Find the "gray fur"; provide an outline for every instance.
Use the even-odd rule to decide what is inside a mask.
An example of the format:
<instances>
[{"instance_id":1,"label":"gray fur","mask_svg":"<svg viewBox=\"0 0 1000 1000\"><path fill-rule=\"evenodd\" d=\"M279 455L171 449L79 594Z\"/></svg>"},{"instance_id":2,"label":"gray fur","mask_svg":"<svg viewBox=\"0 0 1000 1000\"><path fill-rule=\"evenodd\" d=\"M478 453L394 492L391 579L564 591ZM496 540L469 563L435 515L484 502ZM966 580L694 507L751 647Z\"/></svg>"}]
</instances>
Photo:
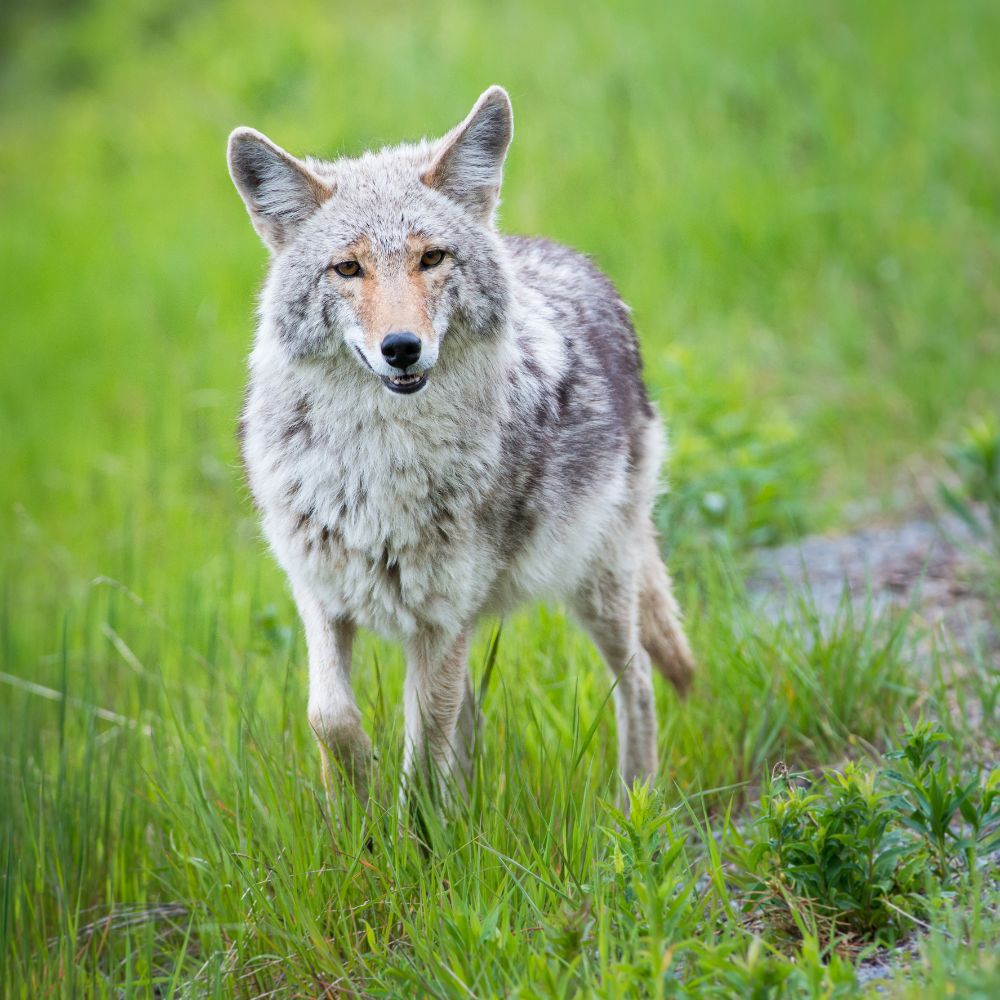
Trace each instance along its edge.
<instances>
[{"instance_id":1,"label":"gray fur","mask_svg":"<svg viewBox=\"0 0 1000 1000\"><path fill-rule=\"evenodd\" d=\"M508 95L496 86L485 93L465 121L446 137L330 162L294 159L251 130L237 130L230 146L231 173L274 257L264 287L241 429L245 466L266 536L289 578L305 625L310 657L309 714L329 777L329 750L364 794L370 776L370 749L350 687L350 641L358 625L401 641L407 650L406 716L408 773L429 761L446 774L467 765L471 718L465 649L477 621L542 597L562 599L575 611L615 673L621 773L625 783L654 776L657 758L649 657L682 690L694 671L650 518L663 448L663 431L643 387L637 342L626 309L612 285L585 257L549 241L498 235L492 218L512 125ZM420 335L422 357L402 375L380 356L380 338L404 328ZM330 267L345 259L358 262L359 275L345 278ZM426 248L446 250L440 266L424 267ZM408 380L422 387L408 396L389 389Z\"/></svg>"}]
</instances>

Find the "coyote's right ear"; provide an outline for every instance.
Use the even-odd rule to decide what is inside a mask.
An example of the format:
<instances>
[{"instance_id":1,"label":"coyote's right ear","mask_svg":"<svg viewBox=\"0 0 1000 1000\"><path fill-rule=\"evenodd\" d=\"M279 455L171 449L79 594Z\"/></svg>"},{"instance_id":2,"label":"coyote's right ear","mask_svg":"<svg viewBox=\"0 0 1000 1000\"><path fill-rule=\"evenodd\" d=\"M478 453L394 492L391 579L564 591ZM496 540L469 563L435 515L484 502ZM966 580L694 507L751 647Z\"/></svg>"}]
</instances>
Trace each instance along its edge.
<instances>
[{"instance_id":1,"label":"coyote's right ear","mask_svg":"<svg viewBox=\"0 0 1000 1000\"><path fill-rule=\"evenodd\" d=\"M228 144L228 164L231 177L246 205L255 229L271 251L278 251L289 241L298 225L312 215L332 194L332 187L309 169L306 165L253 129L244 127L232 131Z\"/></svg>"}]
</instances>

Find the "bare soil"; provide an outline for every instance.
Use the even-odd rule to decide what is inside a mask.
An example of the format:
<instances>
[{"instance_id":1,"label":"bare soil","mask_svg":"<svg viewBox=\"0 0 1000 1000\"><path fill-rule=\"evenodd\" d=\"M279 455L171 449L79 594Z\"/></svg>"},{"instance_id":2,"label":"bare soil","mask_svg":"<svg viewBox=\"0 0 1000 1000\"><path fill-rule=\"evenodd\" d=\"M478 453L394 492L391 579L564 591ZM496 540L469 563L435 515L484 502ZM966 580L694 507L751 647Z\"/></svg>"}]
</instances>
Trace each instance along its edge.
<instances>
[{"instance_id":1,"label":"bare soil","mask_svg":"<svg viewBox=\"0 0 1000 1000\"><path fill-rule=\"evenodd\" d=\"M908 612L915 635L925 644L935 643L939 651L951 649L960 657L984 657L1000 670L1000 638L997 631L998 613L988 585L990 569L995 571L987 541L954 515L930 515L892 526L873 527L838 536L810 536L798 542L758 552L748 586L756 607L772 620L783 617L799 596L809 602L823 620L834 620L846 595L857 612L869 608L878 614L894 609Z\"/></svg>"}]
</instances>

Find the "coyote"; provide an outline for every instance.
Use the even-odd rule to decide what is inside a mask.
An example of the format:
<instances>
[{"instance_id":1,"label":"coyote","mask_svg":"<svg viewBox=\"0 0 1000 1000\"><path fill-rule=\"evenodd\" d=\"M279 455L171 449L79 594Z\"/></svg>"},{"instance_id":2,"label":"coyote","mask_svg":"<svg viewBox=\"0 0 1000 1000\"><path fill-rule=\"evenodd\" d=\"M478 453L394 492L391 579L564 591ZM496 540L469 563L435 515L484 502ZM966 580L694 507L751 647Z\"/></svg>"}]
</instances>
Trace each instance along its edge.
<instances>
[{"instance_id":1,"label":"coyote","mask_svg":"<svg viewBox=\"0 0 1000 1000\"><path fill-rule=\"evenodd\" d=\"M495 219L503 165L513 133L512 105L505 90L495 85L484 92L466 118L443 137L336 160L297 159L252 128L237 128L228 139L228 170L272 259L262 292L241 427L243 461L266 537L287 576L304 625L309 663L308 719L318 741L327 790L335 762L367 803L373 764L372 745L362 726L350 679L353 638L359 625L402 642L406 650L404 767L407 781L431 775L467 779L478 714L466 666L468 643L478 620L540 597L563 599L592 637L614 675L620 775L625 785L654 776L658 760L651 662L681 691L695 670L650 516L664 447L661 424L641 381L641 362L629 312L610 281L585 257L552 241L497 233Z\"/></svg>"}]
</instances>

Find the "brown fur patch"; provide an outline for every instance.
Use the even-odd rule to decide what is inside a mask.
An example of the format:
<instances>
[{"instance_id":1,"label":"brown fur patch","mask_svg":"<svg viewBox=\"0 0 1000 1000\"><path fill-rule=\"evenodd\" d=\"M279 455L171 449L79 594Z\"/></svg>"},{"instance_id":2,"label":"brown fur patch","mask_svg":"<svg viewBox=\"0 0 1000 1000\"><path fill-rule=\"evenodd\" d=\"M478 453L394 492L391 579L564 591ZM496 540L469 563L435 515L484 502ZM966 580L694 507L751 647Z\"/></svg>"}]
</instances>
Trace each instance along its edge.
<instances>
[{"instance_id":1,"label":"brown fur patch","mask_svg":"<svg viewBox=\"0 0 1000 1000\"><path fill-rule=\"evenodd\" d=\"M332 196L334 190L332 185L322 180L311 171L306 171L305 175L311 191L316 200L317 205L322 205Z\"/></svg>"},{"instance_id":2,"label":"brown fur patch","mask_svg":"<svg viewBox=\"0 0 1000 1000\"><path fill-rule=\"evenodd\" d=\"M341 259L358 259L364 272L360 278L342 281L341 293L352 302L365 337L366 348L373 354L388 333L408 331L418 336L425 345L435 343L437 339L432 317L448 271L453 265L448 256L437 268L422 269L420 265L421 255L436 246L422 236L412 234L407 238L405 251L390 257L378 253L368 237L361 237L344 250Z\"/></svg>"},{"instance_id":3,"label":"brown fur patch","mask_svg":"<svg viewBox=\"0 0 1000 1000\"><path fill-rule=\"evenodd\" d=\"M304 446L312 445L313 432L309 402L306 397L302 396L294 408L292 418L282 431L282 441L288 443L298 435L302 435Z\"/></svg>"}]
</instances>

